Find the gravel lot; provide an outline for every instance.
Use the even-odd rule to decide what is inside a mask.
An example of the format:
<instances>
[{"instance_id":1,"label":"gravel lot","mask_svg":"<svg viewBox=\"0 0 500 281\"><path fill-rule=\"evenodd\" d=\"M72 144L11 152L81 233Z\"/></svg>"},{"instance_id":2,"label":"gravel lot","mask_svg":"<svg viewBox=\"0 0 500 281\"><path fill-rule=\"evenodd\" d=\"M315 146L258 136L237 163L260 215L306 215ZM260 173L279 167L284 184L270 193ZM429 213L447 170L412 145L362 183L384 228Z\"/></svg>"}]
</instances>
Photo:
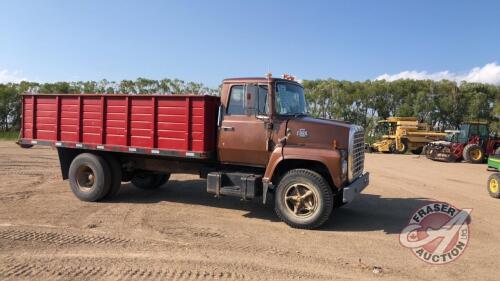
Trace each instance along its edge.
<instances>
[{"instance_id":1,"label":"gravel lot","mask_svg":"<svg viewBox=\"0 0 500 281\"><path fill-rule=\"evenodd\" d=\"M229 197L218 199L206 193L204 181L189 175L175 175L167 185L156 191L140 191L125 183L115 199L109 202L89 203L78 201L71 192L67 182L61 180L56 150L40 147L21 149L11 142L1 141L0 149L0 279L102 280L240 280L334 280L382 279L391 280L498 280L496 276L500 250L500 201L489 197L485 185L488 174L485 165L433 162L420 156L367 154L365 169L371 173L371 183L364 193L351 204L335 210L331 220L321 230L311 231L295 230L276 220L271 204L263 205L256 201L243 201ZM398 236L414 210L432 200L445 201L459 208L472 208L471 236L468 247L463 255L451 264L436 266L429 265L417 259L410 251L399 244Z\"/></svg>"}]
</instances>

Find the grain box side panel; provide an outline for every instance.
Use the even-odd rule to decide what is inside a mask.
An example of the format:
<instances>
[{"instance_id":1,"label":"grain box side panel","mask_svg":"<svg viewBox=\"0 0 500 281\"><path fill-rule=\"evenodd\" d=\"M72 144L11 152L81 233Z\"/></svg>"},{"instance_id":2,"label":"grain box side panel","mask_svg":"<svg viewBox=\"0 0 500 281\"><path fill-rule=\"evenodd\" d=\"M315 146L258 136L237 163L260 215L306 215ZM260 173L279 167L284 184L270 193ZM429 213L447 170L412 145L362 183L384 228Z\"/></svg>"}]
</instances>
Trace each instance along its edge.
<instances>
[{"instance_id":1,"label":"grain box side panel","mask_svg":"<svg viewBox=\"0 0 500 281\"><path fill-rule=\"evenodd\" d=\"M56 95L52 96L40 96L36 97L35 110L35 124L34 129L36 138L40 140L57 140L57 111Z\"/></svg>"},{"instance_id":2,"label":"grain box side panel","mask_svg":"<svg viewBox=\"0 0 500 281\"><path fill-rule=\"evenodd\" d=\"M126 97L122 96L106 96L106 102L105 119L104 123L105 127L105 144L108 145L127 146L127 102Z\"/></svg>"},{"instance_id":3,"label":"grain box side panel","mask_svg":"<svg viewBox=\"0 0 500 281\"><path fill-rule=\"evenodd\" d=\"M186 118L186 114L188 114L188 108L185 107L185 98L176 96L162 96L157 98L157 114L156 118L157 138L157 145L159 149L170 150L185 150Z\"/></svg>"},{"instance_id":4,"label":"grain box side panel","mask_svg":"<svg viewBox=\"0 0 500 281\"><path fill-rule=\"evenodd\" d=\"M151 148L153 147L153 140L151 137L151 132L154 128L153 119L153 113L152 102L153 96L130 96L130 103L130 146L134 147Z\"/></svg>"},{"instance_id":5,"label":"grain box side panel","mask_svg":"<svg viewBox=\"0 0 500 281\"><path fill-rule=\"evenodd\" d=\"M82 120L81 124L82 136L82 142L90 144L99 144L102 142L101 135L101 121L102 117L101 100L99 96L83 96L82 105Z\"/></svg>"},{"instance_id":6,"label":"grain box side panel","mask_svg":"<svg viewBox=\"0 0 500 281\"><path fill-rule=\"evenodd\" d=\"M60 99L60 140L63 141L74 142L78 142L79 122L79 102L77 96L62 96L61 94Z\"/></svg>"},{"instance_id":7,"label":"grain box side panel","mask_svg":"<svg viewBox=\"0 0 500 281\"><path fill-rule=\"evenodd\" d=\"M33 109L34 97L32 96L23 96L23 111L22 118L23 126L22 137L25 138L29 139L33 139Z\"/></svg>"}]
</instances>

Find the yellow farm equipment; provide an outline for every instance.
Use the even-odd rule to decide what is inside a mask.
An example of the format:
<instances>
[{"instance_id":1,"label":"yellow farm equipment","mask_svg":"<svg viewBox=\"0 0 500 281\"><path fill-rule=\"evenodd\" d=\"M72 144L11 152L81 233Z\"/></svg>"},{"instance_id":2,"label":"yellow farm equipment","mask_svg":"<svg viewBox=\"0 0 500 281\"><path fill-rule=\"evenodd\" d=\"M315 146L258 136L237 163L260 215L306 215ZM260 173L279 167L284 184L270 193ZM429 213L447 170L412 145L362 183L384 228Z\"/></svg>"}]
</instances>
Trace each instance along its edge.
<instances>
[{"instance_id":1,"label":"yellow farm equipment","mask_svg":"<svg viewBox=\"0 0 500 281\"><path fill-rule=\"evenodd\" d=\"M377 127L377 132L383 134L377 142L373 143L370 149L373 151L388 153L393 153L404 154L409 150L415 154L421 154L423 149L426 144L432 141L445 139L446 133L433 131L428 124L420 122L414 117L390 117L386 119L379 121Z\"/></svg>"}]
</instances>

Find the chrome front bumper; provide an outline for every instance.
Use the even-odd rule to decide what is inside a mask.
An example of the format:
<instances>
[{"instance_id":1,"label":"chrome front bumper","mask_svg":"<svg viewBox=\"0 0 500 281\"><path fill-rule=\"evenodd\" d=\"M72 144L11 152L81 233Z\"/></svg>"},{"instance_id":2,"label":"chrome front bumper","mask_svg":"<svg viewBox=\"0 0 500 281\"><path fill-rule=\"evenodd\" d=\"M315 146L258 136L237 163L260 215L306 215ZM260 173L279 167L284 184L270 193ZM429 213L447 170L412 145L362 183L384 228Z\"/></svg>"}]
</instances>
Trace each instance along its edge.
<instances>
[{"instance_id":1,"label":"chrome front bumper","mask_svg":"<svg viewBox=\"0 0 500 281\"><path fill-rule=\"evenodd\" d=\"M359 177L349 185L343 188L343 203L346 204L352 202L356 196L360 193L368 186L369 182L369 174L367 171L366 173Z\"/></svg>"}]
</instances>

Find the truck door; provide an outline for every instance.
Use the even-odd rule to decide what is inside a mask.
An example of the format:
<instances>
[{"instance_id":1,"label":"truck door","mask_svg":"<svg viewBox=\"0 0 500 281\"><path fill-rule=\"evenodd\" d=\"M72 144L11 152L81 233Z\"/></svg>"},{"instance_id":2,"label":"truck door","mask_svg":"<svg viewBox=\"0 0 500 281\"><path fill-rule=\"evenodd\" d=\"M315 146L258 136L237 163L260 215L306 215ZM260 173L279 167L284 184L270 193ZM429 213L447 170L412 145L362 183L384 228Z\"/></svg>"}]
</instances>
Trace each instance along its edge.
<instances>
[{"instance_id":1,"label":"truck door","mask_svg":"<svg viewBox=\"0 0 500 281\"><path fill-rule=\"evenodd\" d=\"M219 161L226 163L262 166L266 165L269 157L268 144L269 133L266 124L268 117L268 92L267 85L249 84L243 84L239 85L231 85L229 91L226 106L223 111L223 119L219 128L218 150Z\"/></svg>"}]
</instances>

